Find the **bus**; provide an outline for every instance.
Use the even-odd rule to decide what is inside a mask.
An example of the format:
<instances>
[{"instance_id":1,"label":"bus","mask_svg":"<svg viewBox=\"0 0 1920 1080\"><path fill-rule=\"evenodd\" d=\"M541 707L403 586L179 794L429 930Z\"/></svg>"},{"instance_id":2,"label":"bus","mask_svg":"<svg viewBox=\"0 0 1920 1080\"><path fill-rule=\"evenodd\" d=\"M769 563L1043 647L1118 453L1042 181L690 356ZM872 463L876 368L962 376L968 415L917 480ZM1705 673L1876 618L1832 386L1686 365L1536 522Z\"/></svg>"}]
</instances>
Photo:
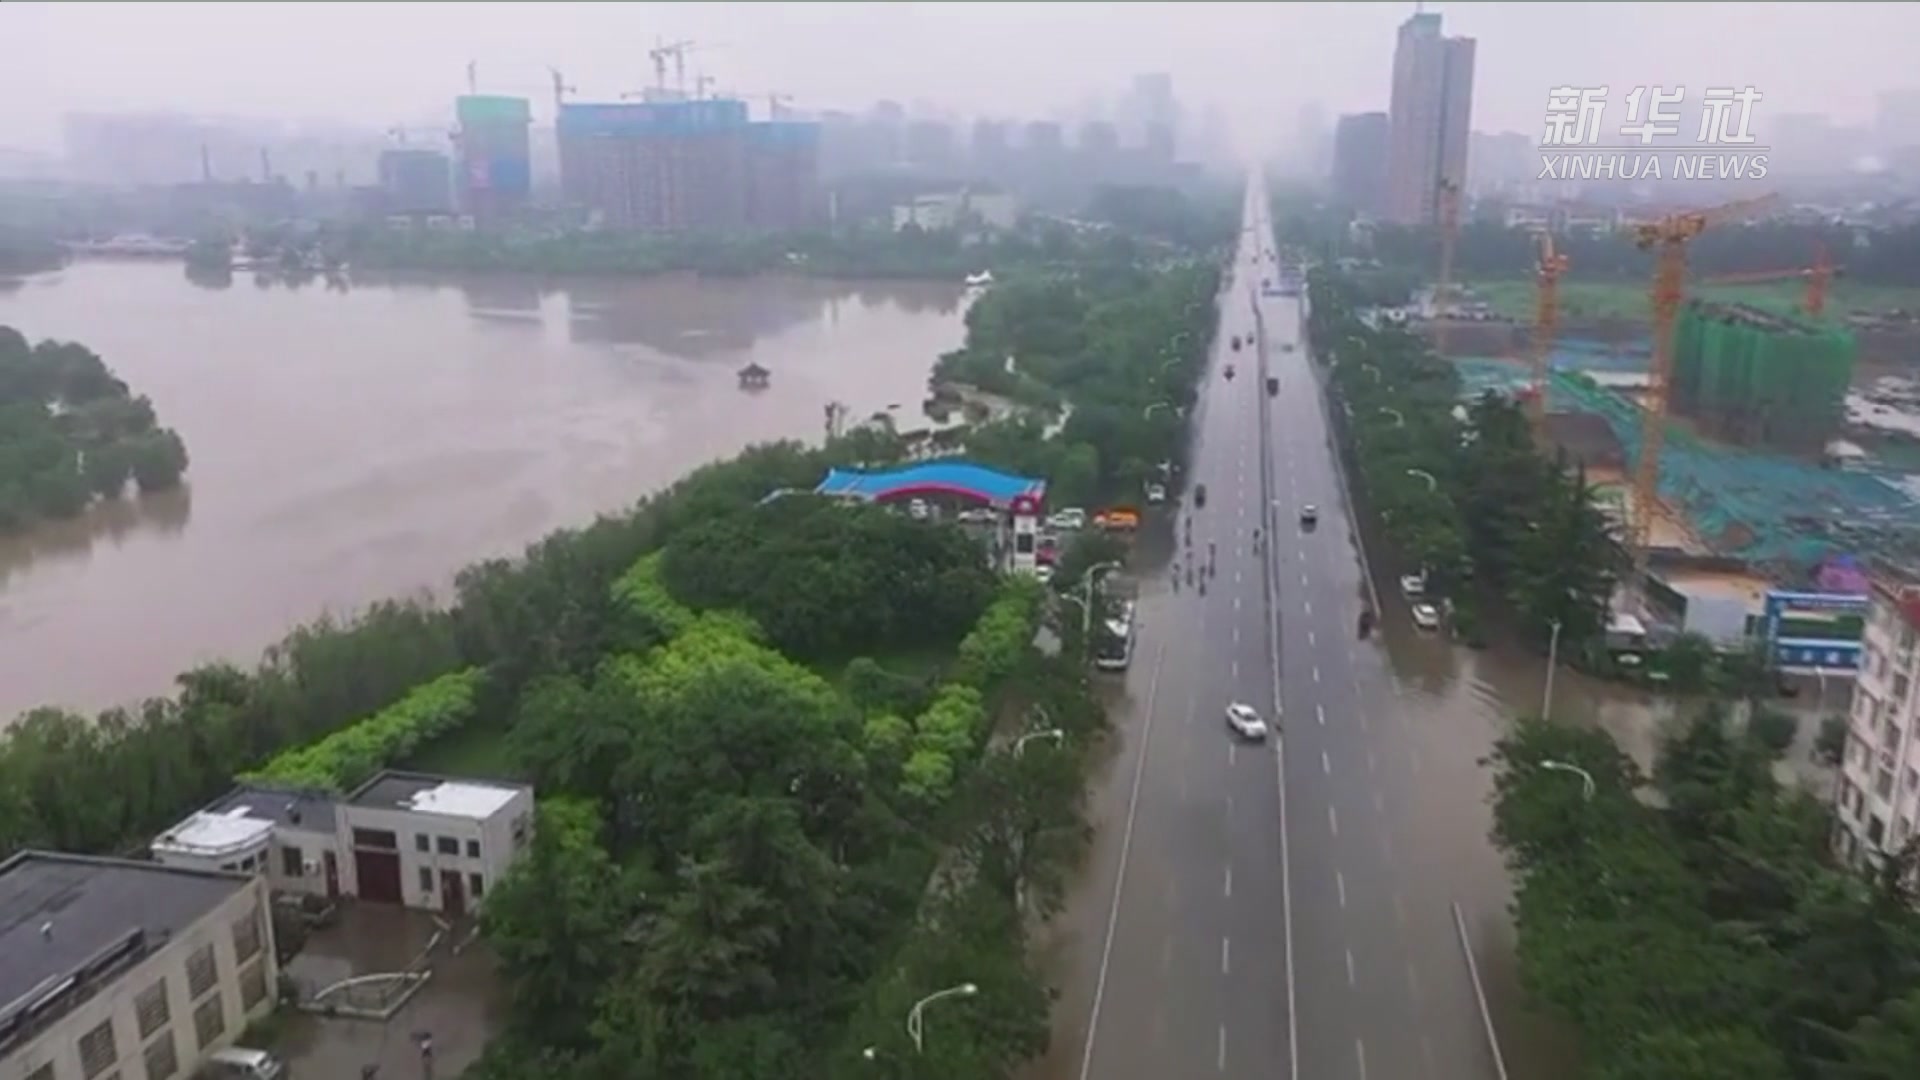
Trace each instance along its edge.
<instances>
[{"instance_id":1,"label":"bus","mask_svg":"<svg viewBox=\"0 0 1920 1080\"><path fill-rule=\"evenodd\" d=\"M1094 664L1098 669L1110 671L1124 670L1130 665L1135 643L1134 606L1133 601L1121 601L1115 614L1103 621L1095 636L1094 649Z\"/></svg>"}]
</instances>

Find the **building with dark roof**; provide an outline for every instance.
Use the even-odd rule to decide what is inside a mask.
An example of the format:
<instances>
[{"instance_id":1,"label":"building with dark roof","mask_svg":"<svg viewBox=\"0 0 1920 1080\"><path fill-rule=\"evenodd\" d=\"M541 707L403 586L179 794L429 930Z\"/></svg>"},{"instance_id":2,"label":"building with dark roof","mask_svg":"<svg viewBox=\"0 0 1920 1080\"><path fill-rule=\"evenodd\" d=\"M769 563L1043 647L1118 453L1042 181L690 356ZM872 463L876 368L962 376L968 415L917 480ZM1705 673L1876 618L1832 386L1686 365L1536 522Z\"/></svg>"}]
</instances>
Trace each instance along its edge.
<instances>
[{"instance_id":1,"label":"building with dark roof","mask_svg":"<svg viewBox=\"0 0 1920 1080\"><path fill-rule=\"evenodd\" d=\"M190 1075L210 1053L230 1044L248 1024L270 1011L277 970L265 880L257 875L175 868L149 862L27 851L0 863L0 1077L25 1080L96 1080L108 1076L163 1078Z\"/></svg>"}]
</instances>

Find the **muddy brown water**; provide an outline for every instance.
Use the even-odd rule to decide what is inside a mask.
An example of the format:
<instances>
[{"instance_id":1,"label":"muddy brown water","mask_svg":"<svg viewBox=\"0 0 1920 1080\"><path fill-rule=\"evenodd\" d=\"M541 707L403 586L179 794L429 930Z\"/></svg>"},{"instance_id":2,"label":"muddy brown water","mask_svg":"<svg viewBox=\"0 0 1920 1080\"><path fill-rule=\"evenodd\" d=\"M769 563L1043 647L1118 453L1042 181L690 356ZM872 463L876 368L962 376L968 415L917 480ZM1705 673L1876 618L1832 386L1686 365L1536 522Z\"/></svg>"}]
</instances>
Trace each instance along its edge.
<instances>
[{"instance_id":1,"label":"muddy brown water","mask_svg":"<svg viewBox=\"0 0 1920 1080\"><path fill-rule=\"evenodd\" d=\"M178 266L84 261L56 274L0 283L0 321L34 338L74 339L91 347L184 438L190 453L189 488L152 499L103 506L82 519L0 539L0 724L39 703L93 709L168 690L174 674L208 659L250 660L296 623L384 598L446 587L458 569L481 558L510 554L557 527L583 524L753 442L786 437L818 439L827 402L842 401L856 420L897 405L902 427L917 426L933 360L964 340L962 291L942 284L667 278L542 283L512 278L356 277L350 288L259 286L244 272L218 291L189 284ZM769 390L741 392L735 372L750 361L772 371Z\"/></svg>"}]
</instances>

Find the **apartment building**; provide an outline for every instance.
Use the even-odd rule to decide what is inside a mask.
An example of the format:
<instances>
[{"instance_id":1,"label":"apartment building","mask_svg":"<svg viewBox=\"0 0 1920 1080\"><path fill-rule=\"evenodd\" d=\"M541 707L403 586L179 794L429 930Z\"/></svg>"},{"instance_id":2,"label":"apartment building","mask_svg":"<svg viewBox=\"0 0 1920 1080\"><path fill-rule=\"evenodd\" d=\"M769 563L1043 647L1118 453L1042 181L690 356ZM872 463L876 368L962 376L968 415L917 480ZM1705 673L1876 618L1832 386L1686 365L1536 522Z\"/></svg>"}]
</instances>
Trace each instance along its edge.
<instances>
[{"instance_id":1,"label":"apartment building","mask_svg":"<svg viewBox=\"0 0 1920 1080\"><path fill-rule=\"evenodd\" d=\"M1865 627L1840 781L1836 791L1837 829L1835 843L1841 855L1858 866L1876 863L1885 855L1897 853L1914 837L1920 817L1920 739L1914 736L1920 717L1920 597L1920 582L1882 580L1874 583Z\"/></svg>"},{"instance_id":2,"label":"apartment building","mask_svg":"<svg viewBox=\"0 0 1920 1080\"><path fill-rule=\"evenodd\" d=\"M256 874L176 868L149 862L27 851L0 863L0 1079L9 1080L168 1080L193 1074L208 1055L231 1044L249 1023L271 1011L278 974L265 879Z\"/></svg>"}]
</instances>

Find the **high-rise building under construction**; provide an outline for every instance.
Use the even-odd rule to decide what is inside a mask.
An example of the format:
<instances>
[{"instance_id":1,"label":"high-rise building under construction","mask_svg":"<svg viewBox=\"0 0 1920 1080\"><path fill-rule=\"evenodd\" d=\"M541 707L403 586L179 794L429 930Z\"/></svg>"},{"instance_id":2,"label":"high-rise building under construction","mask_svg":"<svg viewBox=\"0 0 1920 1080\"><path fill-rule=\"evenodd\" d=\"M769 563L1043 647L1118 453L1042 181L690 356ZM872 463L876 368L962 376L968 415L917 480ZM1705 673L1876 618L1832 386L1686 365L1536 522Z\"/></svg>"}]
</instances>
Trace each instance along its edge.
<instances>
[{"instance_id":1,"label":"high-rise building under construction","mask_svg":"<svg viewBox=\"0 0 1920 1080\"><path fill-rule=\"evenodd\" d=\"M1475 41L1471 38L1442 36L1440 14L1420 11L1400 26L1394 58L1389 117L1390 129L1384 218L1402 224L1427 225L1438 223L1442 182L1464 191L1470 130Z\"/></svg>"},{"instance_id":2,"label":"high-rise building under construction","mask_svg":"<svg viewBox=\"0 0 1920 1080\"><path fill-rule=\"evenodd\" d=\"M568 204L589 212L605 228L657 232L726 232L795 229L813 222L818 205L819 129L817 124L781 120L750 122L746 103L728 98L608 104L569 104L561 107L558 130L562 192Z\"/></svg>"},{"instance_id":3,"label":"high-rise building under construction","mask_svg":"<svg viewBox=\"0 0 1920 1080\"><path fill-rule=\"evenodd\" d=\"M490 95L465 95L456 99L458 173L455 184L461 211L485 219L511 214L525 208L530 200L531 178L530 104L525 98Z\"/></svg>"},{"instance_id":4,"label":"high-rise building under construction","mask_svg":"<svg viewBox=\"0 0 1920 1080\"><path fill-rule=\"evenodd\" d=\"M1707 433L1732 442L1816 454L1839 432L1844 420L1845 399L1857 355L1856 339L1844 329L1748 306L1694 300L1687 303L1675 322L1670 393L1674 413L1692 420Z\"/></svg>"}]
</instances>

